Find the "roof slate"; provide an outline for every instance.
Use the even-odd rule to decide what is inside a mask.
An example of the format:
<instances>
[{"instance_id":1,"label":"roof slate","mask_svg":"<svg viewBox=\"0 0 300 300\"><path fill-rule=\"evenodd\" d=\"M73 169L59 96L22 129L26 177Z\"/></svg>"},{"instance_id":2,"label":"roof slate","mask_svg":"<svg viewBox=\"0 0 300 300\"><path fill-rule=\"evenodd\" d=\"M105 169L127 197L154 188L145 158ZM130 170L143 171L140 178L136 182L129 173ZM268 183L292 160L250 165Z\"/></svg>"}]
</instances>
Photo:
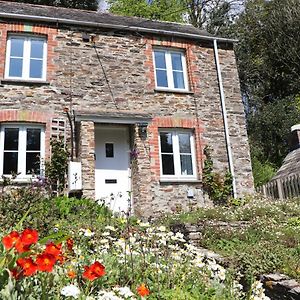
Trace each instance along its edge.
<instances>
[{"instance_id":1,"label":"roof slate","mask_svg":"<svg viewBox=\"0 0 300 300\"><path fill-rule=\"evenodd\" d=\"M176 33L191 34L210 37L211 35L205 31L196 28L190 25L186 24L173 23L169 22L154 21L146 19L134 17L119 16L108 13L99 12L75 9L47 6L29 4L3 1L0 1L0 10L1 18L3 18L5 14L12 14L43 17L47 17L57 19L61 19L85 22L90 22L97 23L101 28L101 24L112 25L119 25L131 27L138 27L142 29L150 29L168 31L173 32L176 37ZM64 23L61 20L60 23Z\"/></svg>"},{"instance_id":2,"label":"roof slate","mask_svg":"<svg viewBox=\"0 0 300 300\"><path fill-rule=\"evenodd\" d=\"M300 148L294 150L287 155L284 160L282 165L279 169L275 175L271 180L271 181L283 178L290 176L299 174L300 170Z\"/></svg>"}]
</instances>

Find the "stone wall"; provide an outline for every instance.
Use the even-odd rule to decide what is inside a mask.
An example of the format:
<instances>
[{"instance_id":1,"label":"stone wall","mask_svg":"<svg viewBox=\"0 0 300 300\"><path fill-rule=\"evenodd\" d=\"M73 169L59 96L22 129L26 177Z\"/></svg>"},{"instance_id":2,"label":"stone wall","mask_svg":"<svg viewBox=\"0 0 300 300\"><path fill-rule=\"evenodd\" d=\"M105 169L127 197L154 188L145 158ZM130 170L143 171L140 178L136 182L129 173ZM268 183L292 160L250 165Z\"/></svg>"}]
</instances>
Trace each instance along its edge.
<instances>
[{"instance_id":1,"label":"stone wall","mask_svg":"<svg viewBox=\"0 0 300 300\"><path fill-rule=\"evenodd\" d=\"M21 24L0 23L0 42L1 48L0 75L3 79L4 72L4 52L7 34L11 32L22 32L31 28L30 33L46 35L48 40L48 57L47 82L43 84L9 82L1 79L0 109L35 110L64 116L64 108L83 114L104 114L108 116L123 113L139 114L146 113L154 117L154 122L148 126L148 137L143 140L139 139L136 127L132 137L139 153L133 175L133 193L135 209L138 214L148 216L161 212L210 204L202 189L201 180L201 172L204 160L203 149L206 144L213 148L212 156L217 170L223 172L228 168L228 163L218 83L212 43L203 43L172 37L156 37L125 32L115 32L106 29L84 28L60 25L60 27L42 26L25 27ZM243 109L233 51L221 46L220 57L229 121L229 127L239 195L253 191L253 184ZM161 183L159 177L159 152L156 132L158 127L179 127L177 120L190 120L190 125L186 127L192 129L195 135L197 151L197 165L198 181L191 183ZM152 49L159 46L180 48L185 51L187 60L190 91L186 93L157 92L154 87L154 79ZM86 196L94 196L93 125L93 121L81 124L80 158L83 164L83 184ZM170 125L155 125L155 118L170 120ZM93 33L93 41L83 41L82 33ZM194 198L188 198L186 192L191 188L194 192ZM152 142L156 138L156 144Z\"/></svg>"}]
</instances>

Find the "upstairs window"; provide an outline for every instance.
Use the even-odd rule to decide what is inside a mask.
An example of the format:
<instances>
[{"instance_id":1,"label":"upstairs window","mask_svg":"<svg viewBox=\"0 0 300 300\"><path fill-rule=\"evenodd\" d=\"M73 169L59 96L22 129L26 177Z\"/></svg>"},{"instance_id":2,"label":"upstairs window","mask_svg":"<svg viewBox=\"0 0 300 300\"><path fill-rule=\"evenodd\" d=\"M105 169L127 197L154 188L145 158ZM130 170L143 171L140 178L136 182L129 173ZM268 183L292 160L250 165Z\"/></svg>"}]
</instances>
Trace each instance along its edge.
<instances>
[{"instance_id":1,"label":"upstairs window","mask_svg":"<svg viewBox=\"0 0 300 300\"><path fill-rule=\"evenodd\" d=\"M183 130L184 131L168 131L160 131L160 148L161 170L161 176L164 177L183 179L196 179L196 171L195 152L194 137L192 132Z\"/></svg>"},{"instance_id":2,"label":"upstairs window","mask_svg":"<svg viewBox=\"0 0 300 300\"><path fill-rule=\"evenodd\" d=\"M188 90L187 76L186 61L184 53L180 51L158 49L160 50L154 50L155 77L156 79L156 88L160 89L164 89L184 91Z\"/></svg>"},{"instance_id":3,"label":"upstairs window","mask_svg":"<svg viewBox=\"0 0 300 300\"><path fill-rule=\"evenodd\" d=\"M13 35L8 37L7 44L6 60L5 77L7 79L14 79L25 80L46 81L46 65L47 47L46 38L37 37L33 37L18 35Z\"/></svg>"},{"instance_id":4,"label":"upstairs window","mask_svg":"<svg viewBox=\"0 0 300 300\"><path fill-rule=\"evenodd\" d=\"M32 176L33 174L37 175L41 174L42 165L41 163L44 158L44 145L45 141L44 132L44 128L40 126L28 126L15 124L17 125L4 125L1 129L1 151L0 160L1 174L6 175L19 174L18 177L26 178Z\"/></svg>"}]
</instances>

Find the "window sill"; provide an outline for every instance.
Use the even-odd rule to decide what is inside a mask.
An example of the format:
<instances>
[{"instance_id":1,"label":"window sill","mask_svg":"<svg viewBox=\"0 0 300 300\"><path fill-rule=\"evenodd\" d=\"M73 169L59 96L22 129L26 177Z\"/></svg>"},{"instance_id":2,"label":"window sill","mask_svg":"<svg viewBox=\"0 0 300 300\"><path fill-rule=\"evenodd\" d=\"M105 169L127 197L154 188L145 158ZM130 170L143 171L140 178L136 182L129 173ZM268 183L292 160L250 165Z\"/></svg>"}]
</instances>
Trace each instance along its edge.
<instances>
[{"instance_id":1,"label":"window sill","mask_svg":"<svg viewBox=\"0 0 300 300\"><path fill-rule=\"evenodd\" d=\"M40 86L45 85L50 85L50 82L41 80L33 80L15 79L2 79L1 81L1 85L5 84L18 85L27 85L29 86L36 85Z\"/></svg>"},{"instance_id":2,"label":"window sill","mask_svg":"<svg viewBox=\"0 0 300 300\"><path fill-rule=\"evenodd\" d=\"M193 95L194 93L193 91L185 90L167 89L169 88L155 88L154 90L155 92L170 93L185 94L189 94Z\"/></svg>"},{"instance_id":3,"label":"window sill","mask_svg":"<svg viewBox=\"0 0 300 300\"><path fill-rule=\"evenodd\" d=\"M160 183L180 183L178 184L183 183L201 183L201 180L190 178L192 179L178 178L160 178Z\"/></svg>"},{"instance_id":4,"label":"window sill","mask_svg":"<svg viewBox=\"0 0 300 300\"><path fill-rule=\"evenodd\" d=\"M5 176L11 183L11 185L25 184L29 184L33 183L38 182L38 179L35 177L27 177L13 178L9 175L2 175ZM4 181L1 177L0 181L0 185L3 184Z\"/></svg>"}]
</instances>

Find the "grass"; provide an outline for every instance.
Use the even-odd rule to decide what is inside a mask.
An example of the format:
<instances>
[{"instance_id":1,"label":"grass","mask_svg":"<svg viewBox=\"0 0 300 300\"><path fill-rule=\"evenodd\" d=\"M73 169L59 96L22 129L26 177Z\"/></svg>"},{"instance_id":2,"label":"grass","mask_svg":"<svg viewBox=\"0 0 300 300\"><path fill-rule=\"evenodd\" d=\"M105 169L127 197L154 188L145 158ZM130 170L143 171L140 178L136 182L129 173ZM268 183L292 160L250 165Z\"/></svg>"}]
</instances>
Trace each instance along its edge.
<instances>
[{"instance_id":1,"label":"grass","mask_svg":"<svg viewBox=\"0 0 300 300\"><path fill-rule=\"evenodd\" d=\"M200 209L196 211L165 218L162 222L169 225L173 224L202 224L199 245L220 254L225 257L229 264L235 271L239 271L250 277L252 275L257 276L264 273L275 272L281 272L299 280L300 276L300 198L296 199L281 201L272 201L264 199L257 198L253 199L246 199L247 204L240 206L222 206L211 208ZM236 227L216 226L213 221L222 221L230 223L243 221L246 225L242 227Z\"/></svg>"}]
</instances>

